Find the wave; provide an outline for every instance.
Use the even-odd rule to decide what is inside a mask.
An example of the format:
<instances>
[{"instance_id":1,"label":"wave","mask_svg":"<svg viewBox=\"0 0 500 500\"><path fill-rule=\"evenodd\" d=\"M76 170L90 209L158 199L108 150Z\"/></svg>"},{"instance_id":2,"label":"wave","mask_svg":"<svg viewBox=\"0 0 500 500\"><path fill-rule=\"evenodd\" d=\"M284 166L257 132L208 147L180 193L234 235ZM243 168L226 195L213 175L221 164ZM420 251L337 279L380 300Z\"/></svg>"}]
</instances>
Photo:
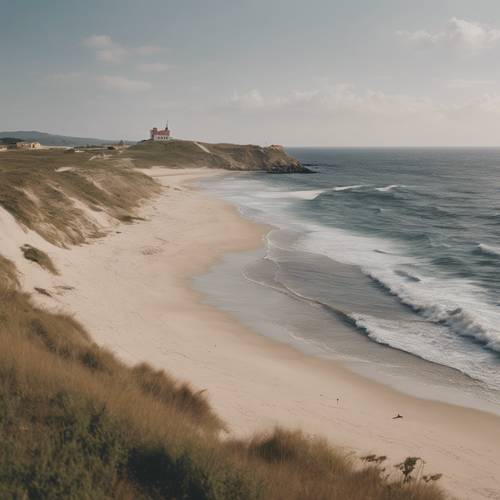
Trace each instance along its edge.
<instances>
[{"instance_id":1,"label":"wave","mask_svg":"<svg viewBox=\"0 0 500 500\"><path fill-rule=\"evenodd\" d=\"M360 184L362 185L356 185L338 186L333 188L332 190L335 191L340 191L353 190L365 187L370 187L370 185Z\"/></svg>"},{"instance_id":2,"label":"wave","mask_svg":"<svg viewBox=\"0 0 500 500\"><path fill-rule=\"evenodd\" d=\"M385 345L404 351L432 362L440 362L439 357L432 354L431 350L425 348L425 344L421 342L423 330L419 328L419 323L401 322L379 318L365 314L357 314L355 313L350 315L351 320L354 325L366 334L369 338L378 343Z\"/></svg>"},{"instance_id":3,"label":"wave","mask_svg":"<svg viewBox=\"0 0 500 500\"><path fill-rule=\"evenodd\" d=\"M292 198L306 200L314 200L323 193L331 189L318 189L316 190L292 191L280 191L262 192L255 195L259 198L275 199L286 198Z\"/></svg>"},{"instance_id":4,"label":"wave","mask_svg":"<svg viewBox=\"0 0 500 500\"><path fill-rule=\"evenodd\" d=\"M375 188L376 191L385 192L387 192L392 190L396 188L404 188L407 186L398 184L391 184L393 185L384 186L386 187Z\"/></svg>"},{"instance_id":5,"label":"wave","mask_svg":"<svg viewBox=\"0 0 500 500\"><path fill-rule=\"evenodd\" d=\"M482 253L489 255L489 256L500 257L500 247L496 247L488 245L481 243L477 244L477 249Z\"/></svg>"},{"instance_id":6,"label":"wave","mask_svg":"<svg viewBox=\"0 0 500 500\"><path fill-rule=\"evenodd\" d=\"M414 282L420 282L423 280L417 276L411 274L405 271L401 270L396 270L395 273L402 277Z\"/></svg>"},{"instance_id":7,"label":"wave","mask_svg":"<svg viewBox=\"0 0 500 500\"><path fill-rule=\"evenodd\" d=\"M467 352L458 346L442 327L436 326L437 331L429 332L425 321L405 322L384 319L365 314L351 314L353 324L373 341L410 354L419 358L451 368L494 389L500 388L498 374L494 367L487 368L481 361L470 359ZM429 333L440 339L440 348L434 343L430 342Z\"/></svg>"},{"instance_id":8,"label":"wave","mask_svg":"<svg viewBox=\"0 0 500 500\"><path fill-rule=\"evenodd\" d=\"M338 192L352 190L354 190L365 187L369 187L369 185L357 185L339 186L331 188L318 189L314 190L292 191L266 191L255 194L256 197L269 199L292 198L306 200L314 200L319 196L324 193L333 191Z\"/></svg>"},{"instance_id":9,"label":"wave","mask_svg":"<svg viewBox=\"0 0 500 500\"><path fill-rule=\"evenodd\" d=\"M487 319L488 314L485 310L485 304L475 301L471 296L467 301L469 307L468 311L462 301L450 299L443 287L433 279L429 278L426 284L420 280L412 284L421 287L418 291L397 279L388 272L375 272L367 273L373 280L392 294L398 297L401 302L429 321L446 326L457 335L470 338L496 353L500 353L500 332L494 326L494 322ZM457 294L458 284L455 288L452 284L448 284L450 294Z\"/></svg>"}]
</instances>

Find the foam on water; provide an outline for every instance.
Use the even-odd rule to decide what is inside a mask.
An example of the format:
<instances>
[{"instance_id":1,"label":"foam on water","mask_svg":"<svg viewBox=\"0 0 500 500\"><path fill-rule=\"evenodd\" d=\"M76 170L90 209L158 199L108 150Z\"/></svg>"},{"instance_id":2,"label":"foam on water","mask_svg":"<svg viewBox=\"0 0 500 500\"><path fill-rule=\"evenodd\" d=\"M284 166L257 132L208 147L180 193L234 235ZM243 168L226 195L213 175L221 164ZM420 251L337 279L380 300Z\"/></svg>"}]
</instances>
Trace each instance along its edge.
<instances>
[{"instance_id":1,"label":"foam on water","mask_svg":"<svg viewBox=\"0 0 500 500\"><path fill-rule=\"evenodd\" d=\"M404 188L407 186L403 185L396 184L393 184L383 187L376 188L377 191L383 192L387 192L392 190L396 188Z\"/></svg>"},{"instance_id":2,"label":"foam on water","mask_svg":"<svg viewBox=\"0 0 500 500\"><path fill-rule=\"evenodd\" d=\"M361 184L357 185L338 186L333 188L333 191L338 191L336 192L342 191L346 191L359 189L365 187L370 187L369 185Z\"/></svg>"},{"instance_id":3,"label":"foam on water","mask_svg":"<svg viewBox=\"0 0 500 500\"><path fill-rule=\"evenodd\" d=\"M317 197L328 190L324 189L320 189L318 190L294 191L274 191L257 193L255 196L259 198L277 199L284 198L293 198L305 200L312 200L317 198Z\"/></svg>"},{"instance_id":4,"label":"foam on water","mask_svg":"<svg viewBox=\"0 0 500 500\"><path fill-rule=\"evenodd\" d=\"M478 250L483 253L489 255L496 257L500 257L500 247L496 247L480 243L479 242L478 246Z\"/></svg>"}]
</instances>

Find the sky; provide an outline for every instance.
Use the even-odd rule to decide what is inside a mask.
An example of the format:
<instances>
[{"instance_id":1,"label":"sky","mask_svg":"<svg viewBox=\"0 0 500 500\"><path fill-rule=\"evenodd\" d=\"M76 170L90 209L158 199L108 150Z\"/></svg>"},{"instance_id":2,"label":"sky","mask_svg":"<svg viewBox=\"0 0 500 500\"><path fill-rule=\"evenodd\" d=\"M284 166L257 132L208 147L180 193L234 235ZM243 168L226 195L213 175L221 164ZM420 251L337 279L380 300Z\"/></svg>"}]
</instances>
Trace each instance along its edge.
<instances>
[{"instance_id":1,"label":"sky","mask_svg":"<svg viewBox=\"0 0 500 500\"><path fill-rule=\"evenodd\" d=\"M0 130L36 130L67 135L134 140L145 139L151 126L161 127L168 121L174 137L211 142L277 143L289 146L500 146L500 1L494 0L147 0L0 0Z\"/></svg>"}]
</instances>

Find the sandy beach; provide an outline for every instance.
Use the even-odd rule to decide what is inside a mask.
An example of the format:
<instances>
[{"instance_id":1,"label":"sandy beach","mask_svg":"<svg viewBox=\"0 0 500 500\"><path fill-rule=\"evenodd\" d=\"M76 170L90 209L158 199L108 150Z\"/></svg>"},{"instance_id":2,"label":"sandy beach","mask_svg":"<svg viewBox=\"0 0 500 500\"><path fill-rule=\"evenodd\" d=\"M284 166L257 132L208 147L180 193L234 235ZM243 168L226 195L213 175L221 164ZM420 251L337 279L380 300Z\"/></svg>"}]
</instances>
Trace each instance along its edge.
<instances>
[{"instance_id":1,"label":"sandy beach","mask_svg":"<svg viewBox=\"0 0 500 500\"><path fill-rule=\"evenodd\" d=\"M55 276L36 270L28 261L16 260L28 291L41 286L53 293L52 297L36 295L36 301L49 308L71 313L88 328L97 343L106 347L129 363L146 361L208 392L209 398L217 413L227 422L230 433L243 436L277 424L329 438L331 443L359 456L371 453L388 456L391 465L409 456L422 457L426 463L425 472L444 474L440 484L460 499L500 499L500 451L500 418L487 413L411 397L354 374L339 364L306 356L287 346L273 342L250 331L226 314L205 304L190 282L193 277L207 271L224 253L258 248L268 229L241 218L235 208L196 188L195 181L207 175L218 175L219 171L202 169L178 170L155 168L147 171L164 185L163 194L143 208L144 222L110 228L108 236L72 249L56 248L30 234L36 244L52 257L61 275ZM404 419L392 420L396 413L402 414ZM13 249L17 244L12 227Z\"/></svg>"}]
</instances>

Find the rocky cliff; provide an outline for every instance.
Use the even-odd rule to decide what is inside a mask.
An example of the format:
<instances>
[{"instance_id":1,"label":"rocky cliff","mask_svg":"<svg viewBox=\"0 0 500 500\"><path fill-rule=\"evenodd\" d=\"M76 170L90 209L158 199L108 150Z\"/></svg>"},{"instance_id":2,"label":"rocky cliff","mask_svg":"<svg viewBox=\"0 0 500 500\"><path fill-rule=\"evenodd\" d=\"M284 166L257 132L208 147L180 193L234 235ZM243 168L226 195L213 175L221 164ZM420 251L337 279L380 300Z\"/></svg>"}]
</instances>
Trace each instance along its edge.
<instances>
[{"instance_id":1,"label":"rocky cliff","mask_svg":"<svg viewBox=\"0 0 500 500\"><path fill-rule=\"evenodd\" d=\"M229 170L250 171L264 171L272 173L305 173L311 172L296 159L290 156L279 146L262 147L254 145L213 144L190 141L173 140L166 142L155 142L147 140L130 147L128 152L138 166L162 165L175 168L200 167L220 168Z\"/></svg>"}]
</instances>

